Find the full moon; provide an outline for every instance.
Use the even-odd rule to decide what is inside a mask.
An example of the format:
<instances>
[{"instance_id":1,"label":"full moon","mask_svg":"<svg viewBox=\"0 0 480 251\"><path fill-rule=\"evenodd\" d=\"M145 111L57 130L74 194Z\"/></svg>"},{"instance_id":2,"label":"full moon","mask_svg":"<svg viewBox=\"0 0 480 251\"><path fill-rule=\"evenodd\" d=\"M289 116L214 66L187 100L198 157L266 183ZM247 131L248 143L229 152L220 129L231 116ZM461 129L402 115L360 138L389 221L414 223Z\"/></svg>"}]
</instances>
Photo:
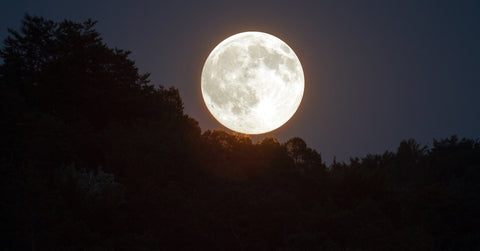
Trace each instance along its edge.
<instances>
[{"instance_id":1,"label":"full moon","mask_svg":"<svg viewBox=\"0 0 480 251\"><path fill-rule=\"evenodd\" d=\"M304 90L304 75L300 61L292 49L284 42L275 36L261 32L243 32L229 37L216 46L209 55L204 65L201 77L201 88L204 101L211 114L224 126L234 131L247 134L261 134L277 129L289 120L294 114L298 108L302 99Z\"/></svg>"}]
</instances>

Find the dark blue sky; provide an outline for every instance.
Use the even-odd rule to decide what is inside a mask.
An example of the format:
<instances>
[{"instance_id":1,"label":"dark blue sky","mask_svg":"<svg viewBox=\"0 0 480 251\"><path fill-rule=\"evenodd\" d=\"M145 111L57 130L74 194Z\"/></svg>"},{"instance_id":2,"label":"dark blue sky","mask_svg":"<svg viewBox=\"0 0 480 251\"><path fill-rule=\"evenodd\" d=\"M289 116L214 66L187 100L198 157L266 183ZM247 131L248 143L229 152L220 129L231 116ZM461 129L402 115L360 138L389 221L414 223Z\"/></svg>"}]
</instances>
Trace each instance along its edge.
<instances>
[{"instance_id":1,"label":"dark blue sky","mask_svg":"<svg viewBox=\"0 0 480 251\"><path fill-rule=\"evenodd\" d=\"M185 105L185 111L200 122L201 130L223 128L208 112L201 97L200 86L200 75L205 59L213 48L226 37L242 31L255 30L273 34L289 44L301 60L305 73L306 83L303 101L294 117L280 129L253 139L274 136L283 141L295 136L303 137L309 146L321 152L328 163L335 154L338 160L346 160L351 156L362 156L368 153L382 153L386 150L394 150L402 139L413 138L424 144L431 143L433 138L447 137L456 134L461 137L480 138L480 1L249 1L188 1L43 1L3 0L0 4L0 40L6 38L6 28L18 28L25 12L59 21L66 19L81 21L90 18L99 21L97 28L109 46L130 50L141 72L150 72L152 83L178 87Z\"/></svg>"}]
</instances>

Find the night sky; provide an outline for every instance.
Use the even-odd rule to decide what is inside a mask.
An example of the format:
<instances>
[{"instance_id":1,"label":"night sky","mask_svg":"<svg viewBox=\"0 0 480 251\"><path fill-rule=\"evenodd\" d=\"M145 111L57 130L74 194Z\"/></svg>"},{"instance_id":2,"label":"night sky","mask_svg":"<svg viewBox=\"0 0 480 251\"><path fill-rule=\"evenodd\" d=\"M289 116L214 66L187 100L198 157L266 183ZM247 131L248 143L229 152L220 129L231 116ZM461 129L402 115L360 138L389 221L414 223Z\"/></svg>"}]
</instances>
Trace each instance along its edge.
<instances>
[{"instance_id":1,"label":"night sky","mask_svg":"<svg viewBox=\"0 0 480 251\"><path fill-rule=\"evenodd\" d=\"M309 146L320 152L328 164L335 155L337 160L395 149L402 139L414 138L423 144L431 143L433 138L448 137L456 133L459 137L480 138L480 1L227 1L45 1L1 0L0 5L0 38L2 42L7 35L7 28L18 29L25 13L42 16L57 21L65 19L82 22L88 18L99 21L96 27L108 45L132 51L131 57L142 72L150 72L152 84L177 87L185 104L185 112L200 122L201 130L223 128L208 112L201 97L200 77L203 64L211 50L221 41L231 35L245 31L260 31L272 34L283 40L295 51L303 66L306 80L304 98L296 114L283 126L275 131L252 138L256 140L272 135L283 141L296 136L302 137Z\"/></svg>"}]
</instances>

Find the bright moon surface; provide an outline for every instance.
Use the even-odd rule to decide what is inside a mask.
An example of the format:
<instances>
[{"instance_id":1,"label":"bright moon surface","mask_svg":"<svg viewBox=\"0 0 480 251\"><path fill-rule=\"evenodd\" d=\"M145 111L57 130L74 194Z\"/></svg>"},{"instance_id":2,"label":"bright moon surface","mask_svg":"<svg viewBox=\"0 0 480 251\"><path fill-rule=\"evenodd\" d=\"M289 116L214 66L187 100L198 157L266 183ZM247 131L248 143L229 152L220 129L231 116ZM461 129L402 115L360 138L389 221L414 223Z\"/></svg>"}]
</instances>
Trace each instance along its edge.
<instances>
[{"instance_id":1,"label":"bright moon surface","mask_svg":"<svg viewBox=\"0 0 480 251\"><path fill-rule=\"evenodd\" d=\"M226 127L234 131L247 134L261 134L277 129L289 120L297 110L303 97L304 87L304 76L302 67L298 58L291 48L284 42L276 37L262 32L243 32L229 37L216 46L205 62L201 78L201 86L203 98L208 109L217 120Z\"/></svg>"}]
</instances>

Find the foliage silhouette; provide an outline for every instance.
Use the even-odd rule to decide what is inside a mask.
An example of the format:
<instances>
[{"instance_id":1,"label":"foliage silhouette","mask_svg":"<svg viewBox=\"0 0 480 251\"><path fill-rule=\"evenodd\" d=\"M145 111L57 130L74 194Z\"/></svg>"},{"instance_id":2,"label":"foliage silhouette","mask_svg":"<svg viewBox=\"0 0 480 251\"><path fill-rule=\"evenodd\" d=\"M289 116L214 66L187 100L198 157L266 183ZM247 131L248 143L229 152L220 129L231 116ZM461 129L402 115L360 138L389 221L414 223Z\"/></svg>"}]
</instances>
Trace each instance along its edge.
<instances>
[{"instance_id":1,"label":"foliage silhouette","mask_svg":"<svg viewBox=\"0 0 480 251\"><path fill-rule=\"evenodd\" d=\"M480 248L480 216L480 144L477 140L452 138L434 140L432 147L421 146L412 139L402 141L396 151L350 159L349 163L335 162L327 167L318 152L308 147L303 139L296 137L282 143L272 136L255 143L249 136L217 130L201 132L197 122L183 112L183 104L177 89L151 86L147 74L140 74L133 61L128 58L129 52L107 47L94 27L95 22L76 23L71 21L55 22L39 17L25 15L20 31L11 30L0 52L4 63L0 65L1 111L0 174L1 198L0 214L1 244L3 249L126 249L130 250L175 249L371 249L472 250Z\"/></svg>"}]
</instances>

